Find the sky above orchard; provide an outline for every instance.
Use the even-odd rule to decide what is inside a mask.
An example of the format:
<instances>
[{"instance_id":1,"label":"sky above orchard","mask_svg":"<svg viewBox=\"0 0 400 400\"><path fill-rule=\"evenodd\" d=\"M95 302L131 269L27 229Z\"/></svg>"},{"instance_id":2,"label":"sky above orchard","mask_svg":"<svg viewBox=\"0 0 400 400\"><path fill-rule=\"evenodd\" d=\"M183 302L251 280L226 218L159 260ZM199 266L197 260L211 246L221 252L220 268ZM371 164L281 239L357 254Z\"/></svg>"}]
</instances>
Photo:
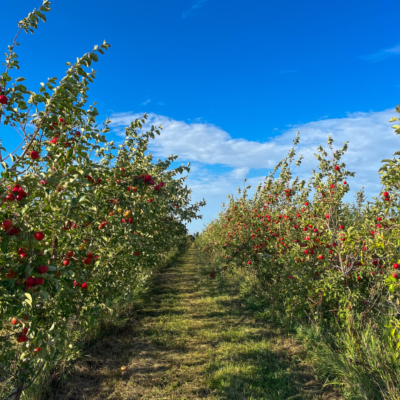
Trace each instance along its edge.
<instances>
[{"instance_id":1,"label":"sky above orchard","mask_svg":"<svg viewBox=\"0 0 400 400\"><path fill-rule=\"evenodd\" d=\"M380 193L378 169L383 158L391 158L393 152L400 148L400 139L394 135L388 122L400 100L400 32L398 20L400 3L386 0L340 0L330 3L318 1L204 0L121 0L117 2L96 1L58 0L53 3L45 25L41 23L34 35L21 35L19 53L21 66L20 75L27 78L27 88L36 91L40 83L53 76L62 77L66 69L65 62L74 60L105 40L113 46L94 67L99 72L90 90L90 101L96 101L102 119L108 116L115 122L108 138L118 140L125 124L147 111L151 122L163 125L164 131L150 147L157 157L164 158L172 153L180 156L178 164L191 162L192 168L188 181L196 201L204 199L209 203L202 211L203 219L190 224L190 231L200 231L203 225L215 218L227 194L236 194L245 177L255 187L286 154L298 129L301 135L299 150L305 157L299 176L306 179L316 164L314 153L319 144L325 145L330 133L338 146L349 140L349 150L345 158L349 170L357 172L356 177L348 180L353 193L364 185L369 198ZM41 3L35 0L19 0L2 4L2 25L0 43L3 54L17 31L16 23ZM19 144L17 136L1 127L0 137L9 150Z\"/></svg>"}]
</instances>

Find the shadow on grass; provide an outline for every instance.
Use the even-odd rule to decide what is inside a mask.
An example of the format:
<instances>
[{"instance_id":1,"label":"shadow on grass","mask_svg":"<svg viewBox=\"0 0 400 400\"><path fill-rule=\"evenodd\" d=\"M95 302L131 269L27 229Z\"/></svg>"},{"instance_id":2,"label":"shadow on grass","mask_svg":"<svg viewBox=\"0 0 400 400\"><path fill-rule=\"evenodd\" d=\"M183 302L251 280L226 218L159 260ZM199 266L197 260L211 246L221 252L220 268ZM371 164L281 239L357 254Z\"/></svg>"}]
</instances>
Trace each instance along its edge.
<instances>
[{"instance_id":1,"label":"shadow on grass","mask_svg":"<svg viewBox=\"0 0 400 400\"><path fill-rule=\"evenodd\" d=\"M216 318L220 319L221 329L220 342L214 351L213 360L209 365L207 373L209 378L210 389L218 391L219 399L229 400L262 399L268 400L303 399L341 399L332 388L324 388L315 378L311 366L301 362L304 358L304 349L287 334L280 330L278 326L254 319L253 314L244 308L238 296L238 290L233 286L231 278L222 272L215 272L215 278L209 278L210 268L206 263L202 263L201 274L202 285L207 297L214 299L215 306L219 311L206 315L211 319ZM221 322L221 318L225 318L225 323Z\"/></svg>"},{"instance_id":2,"label":"shadow on grass","mask_svg":"<svg viewBox=\"0 0 400 400\"><path fill-rule=\"evenodd\" d=\"M184 321L186 312L185 308L181 306L182 298L196 296L197 291L191 288L192 283L190 278L185 278L181 271L185 263L185 256L163 270L154 278L150 290L142 301L143 307L133 311L130 318L123 326L107 327L108 333L86 350L81 359L75 362L68 375L61 379L54 379L52 394L48 398L49 400L68 399L96 399L105 398L114 399L207 398L211 395L209 388L201 384L204 376L201 370L207 363L207 353L191 355L191 349L186 345L187 337ZM182 368L196 370L196 376L186 375ZM126 366L126 372L121 376L121 366Z\"/></svg>"},{"instance_id":3,"label":"shadow on grass","mask_svg":"<svg viewBox=\"0 0 400 400\"><path fill-rule=\"evenodd\" d=\"M309 367L300 363L302 348L277 328L254 320L253 315L243 308L237 294L228 280L218 276L212 280L208 276L212 268L201 260L194 249L190 249L175 263L162 271L154 278L151 289L146 296L141 309L133 310L131 317L122 327L108 327L108 333L85 352L81 359L74 363L74 369L58 388L54 387L50 400L107 399L177 399L265 400L304 399L336 399L324 392L314 379ZM121 377L121 366L127 366L126 373Z\"/></svg>"}]
</instances>

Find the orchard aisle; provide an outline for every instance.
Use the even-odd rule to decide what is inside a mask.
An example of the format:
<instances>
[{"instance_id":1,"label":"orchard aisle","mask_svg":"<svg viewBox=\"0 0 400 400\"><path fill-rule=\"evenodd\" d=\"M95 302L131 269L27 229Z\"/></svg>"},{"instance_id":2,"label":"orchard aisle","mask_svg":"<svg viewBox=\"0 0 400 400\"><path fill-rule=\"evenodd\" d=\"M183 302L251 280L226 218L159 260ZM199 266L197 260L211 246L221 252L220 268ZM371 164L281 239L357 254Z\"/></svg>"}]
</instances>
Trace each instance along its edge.
<instances>
[{"instance_id":1,"label":"orchard aisle","mask_svg":"<svg viewBox=\"0 0 400 400\"><path fill-rule=\"evenodd\" d=\"M257 323L252 316L241 307L239 300L227 283L217 275L212 281L208 276L210 272L195 249L191 248L172 266L167 268L157 276L147 307L137 312L137 319L132 321L120 332L104 338L86 353L85 359L77 364L75 373L61 392L53 393L53 399L228 399L264 400L311 399L337 399L331 393L321 391L309 368L300 362L301 347L279 331L263 323ZM127 372L122 380L120 370L121 365L127 365Z\"/></svg>"}]
</instances>

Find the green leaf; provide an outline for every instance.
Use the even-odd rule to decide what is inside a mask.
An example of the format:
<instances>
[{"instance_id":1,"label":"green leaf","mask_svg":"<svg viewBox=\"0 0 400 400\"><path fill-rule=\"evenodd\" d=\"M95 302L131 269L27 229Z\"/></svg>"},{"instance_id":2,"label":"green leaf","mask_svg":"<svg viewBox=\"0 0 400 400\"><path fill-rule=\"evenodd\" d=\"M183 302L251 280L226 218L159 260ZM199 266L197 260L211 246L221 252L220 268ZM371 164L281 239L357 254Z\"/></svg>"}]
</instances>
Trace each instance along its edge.
<instances>
[{"instance_id":1,"label":"green leaf","mask_svg":"<svg viewBox=\"0 0 400 400\"><path fill-rule=\"evenodd\" d=\"M38 293L40 294L39 295L43 296L45 299L48 299L49 297L48 293L46 291L42 291Z\"/></svg>"},{"instance_id":2,"label":"green leaf","mask_svg":"<svg viewBox=\"0 0 400 400\"><path fill-rule=\"evenodd\" d=\"M20 357L20 360L22 360L26 358L26 356L27 358L30 352L28 351L24 352L23 351Z\"/></svg>"},{"instance_id":3,"label":"green leaf","mask_svg":"<svg viewBox=\"0 0 400 400\"><path fill-rule=\"evenodd\" d=\"M24 300L31 306L32 306L32 302L33 300L31 294L27 293L25 293L25 295L27 299L28 300Z\"/></svg>"},{"instance_id":4,"label":"green leaf","mask_svg":"<svg viewBox=\"0 0 400 400\"><path fill-rule=\"evenodd\" d=\"M36 11L35 14L39 16L39 17L43 22L47 22L46 19L45 15L41 12L40 11Z\"/></svg>"},{"instance_id":5,"label":"green leaf","mask_svg":"<svg viewBox=\"0 0 400 400\"><path fill-rule=\"evenodd\" d=\"M83 203L83 202L87 201L87 197L86 196L82 196L79 200L79 203Z\"/></svg>"},{"instance_id":6,"label":"green leaf","mask_svg":"<svg viewBox=\"0 0 400 400\"><path fill-rule=\"evenodd\" d=\"M3 238L3 239L1 243L1 250L4 254L5 253L7 252L8 244L8 237L6 236L4 237Z\"/></svg>"}]
</instances>

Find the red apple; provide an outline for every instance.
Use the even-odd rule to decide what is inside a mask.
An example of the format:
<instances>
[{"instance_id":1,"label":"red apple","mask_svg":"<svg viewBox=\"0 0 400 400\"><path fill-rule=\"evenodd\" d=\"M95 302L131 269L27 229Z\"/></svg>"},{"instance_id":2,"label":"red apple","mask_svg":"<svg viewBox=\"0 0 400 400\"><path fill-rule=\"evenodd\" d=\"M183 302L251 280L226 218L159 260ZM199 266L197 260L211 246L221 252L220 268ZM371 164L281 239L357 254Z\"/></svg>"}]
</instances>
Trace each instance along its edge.
<instances>
[{"instance_id":1,"label":"red apple","mask_svg":"<svg viewBox=\"0 0 400 400\"><path fill-rule=\"evenodd\" d=\"M13 222L11 220L7 219L5 220L4 220L2 224L2 228L6 231L8 231L12 228L13 224Z\"/></svg>"},{"instance_id":2,"label":"red apple","mask_svg":"<svg viewBox=\"0 0 400 400\"><path fill-rule=\"evenodd\" d=\"M31 277L30 277L26 279L25 284L28 288L28 286L33 286L35 283L35 278Z\"/></svg>"},{"instance_id":3,"label":"red apple","mask_svg":"<svg viewBox=\"0 0 400 400\"><path fill-rule=\"evenodd\" d=\"M19 342L19 343L28 341L27 337L25 336L27 335L22 335L18 337L17 338L17 342Z\"/></svg>"},{"instance_id":4,"label":"red apple","mask_svg":"<svg viewBox=\"0 0 400 400\"><path fill-rule=\"evenodd\" d=\"M47 273L48 271L48 267L45 265L41 266L38 269L38 273L40 274Z\"/></svg>"},{"instance_id":5,"label":"red apple","mask_svg":"<svg viewBox=\"0 0 400 400\"><path fill-rule=\"evenodd\" d=\"M25 260L29 258L29 255L27 254L21 253L20 256L21 260Z\"/></svg>"},{"instance_id":6,"label":"red apple","mask_svg":"<svg viewBox=\"0 0 400 400\"><path fill-rule=\"evenodd\" d=\"M30 156L31 159L36 160L38 159L40 155L39 154L38 152L34 150L35 151L31 151Z\"/></svg>"},{"instance_id":7,"label":"red apple","mask_svg":"<svg viewBox=\"0 0 400 400\"><path fill-rule=\"evenodd\" d=\"M37 232L34 234L34 238L39 241L43 240L45 236L43 232Z\"/></svg>"}]
</instances>

